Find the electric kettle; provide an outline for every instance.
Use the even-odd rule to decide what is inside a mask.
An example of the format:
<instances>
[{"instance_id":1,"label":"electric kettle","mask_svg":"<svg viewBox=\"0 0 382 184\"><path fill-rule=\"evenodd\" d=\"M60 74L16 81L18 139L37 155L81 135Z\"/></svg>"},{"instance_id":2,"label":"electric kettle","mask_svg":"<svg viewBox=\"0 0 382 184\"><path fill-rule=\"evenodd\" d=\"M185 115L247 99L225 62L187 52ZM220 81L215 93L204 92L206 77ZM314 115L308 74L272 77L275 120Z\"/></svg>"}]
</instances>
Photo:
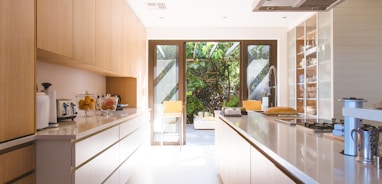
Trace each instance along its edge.
<instances>
[{"instance_id":1,"label":"electric kettle","mask_svg":"<svg viewBox=\"0 0 382 184\"><path fill-rule=\"evenodd\" d=\"M358 152L356 160L361 162L365 164L373 164L373 156L377 155L379 138L379 129L373 126L365 124L361 127L356 129L351 130L351 135L354 142L356 142L355 140L358 140L357 143ZM356 131L358 138L359 139L354 139L353 135Z\"/></svg>"}]
</instances>

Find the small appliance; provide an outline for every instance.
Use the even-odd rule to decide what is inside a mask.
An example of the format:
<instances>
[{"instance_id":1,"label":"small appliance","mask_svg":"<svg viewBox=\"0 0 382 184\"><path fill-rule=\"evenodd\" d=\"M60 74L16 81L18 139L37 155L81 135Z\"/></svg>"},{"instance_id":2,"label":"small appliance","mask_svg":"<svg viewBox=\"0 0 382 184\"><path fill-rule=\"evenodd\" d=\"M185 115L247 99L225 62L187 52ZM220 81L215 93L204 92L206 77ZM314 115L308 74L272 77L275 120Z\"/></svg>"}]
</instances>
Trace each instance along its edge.
<instances>
[{"instance_id":1,"label":"small appliance","mask_svg":"<svg viewBox=\"0 0 382 184\"><path fill-rule=\"evenodd\" d=\"M57 99L57 121L61 121L66 119L70 119L72 120L76 117L77 113L75 106L76 106L76 102L75 104L71 99Z\"/></svg>"}]
</instances>

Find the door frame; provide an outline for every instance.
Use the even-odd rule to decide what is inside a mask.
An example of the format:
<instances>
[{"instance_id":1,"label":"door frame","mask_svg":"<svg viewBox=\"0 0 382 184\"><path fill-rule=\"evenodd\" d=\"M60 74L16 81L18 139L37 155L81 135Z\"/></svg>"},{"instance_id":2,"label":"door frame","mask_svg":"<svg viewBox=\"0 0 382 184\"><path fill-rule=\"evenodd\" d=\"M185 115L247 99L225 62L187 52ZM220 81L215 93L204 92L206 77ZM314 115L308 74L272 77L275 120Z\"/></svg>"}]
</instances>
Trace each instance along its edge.
<instances>
[{"instance_id":1,"label":"door frame","mask_svg":"<svg viewBox=\"0 0 382 184\"><path fill-rule=\"evenodd\" d=\"M179 84L178 88L179 92L179 98L183 103L183 133L183 146L186 142L186 120L187 116L184 114L186 111L186 81L185 77L186 73L186 54L184 51L186 42L240 42L240 91L240 105L242 105L242 101L248 98L248 91L246 83L246 79L247 75L245 71L246 71L247 67L247 50L248 45L270 45L272 49L270 54L270 65L274 65L277 69L277 56L278 52L277 48L278 40L148 40L148 93L149 97L148 101L148 105L151 110L150 117L150 123L151 127L150 131L151 141L151 145L157 145L159 144L154 142L153 125L154 127L154 77L154 63L156 56L156 45L177 45L179 50L178 49L179 71Z\"/></svg>"},{"instance_id":2,"label":"door frame","mask_svg":"<svg viewBox=\"0 0 382 184\"><path fill-rule=\"evenodd\" d=\"M183 52L185 43L183 40L148 40L148 52L149 50L148 59L148 95L149 99L148 100L149 104L148 105L151 110L150 113L150 135L151 145L159 145L160 143L154 141L154 130L153 132L154 123L154 69L156 57L156 45L174 45L178 46L178 53L177 55L179 72L178 75L178 81L179 79L178 88L179 98L178 100L182 101L183 105L182 109L183 117L182 123L184 128L182 130L183 142L182 144L184 145L186 141L186 135L185 137L186 129L185 127L186 123L186 116L184 116L186 104L185 93L185 63L183 62L185 59L185 53ZM171 144L179 144L179 142L175 142Z\"/></svg>"},{"instance_id":3,"label":"door frame","mask_svg":"<svg viewBox=\"0 0 382 184\"><path fill-rule=\"evenodd\" d=\"M241 60L244 64L239 65L241 66L240 71L246 71L247 69L247 61L248 59L247 54L247 50L246 50L249 45L269 45L273 49L271 50L270 51L270 57L269 55L270 66L274 65L277 70L277 51L278 53L277 46L277 40L245 40L240 42L242 47L241 50ZM241 79L240 78L241 88L241 93L240 91L241 97L241 101L246 100L247 100L248 96L248 89L246 83L247 76L247 72L242 72L240 73ZM275 96L274 92L271 97L272 100ZM279 101L278 98L277 101ZM268 102L271 103L271 101Z\"/></svg>"}]
</instances>

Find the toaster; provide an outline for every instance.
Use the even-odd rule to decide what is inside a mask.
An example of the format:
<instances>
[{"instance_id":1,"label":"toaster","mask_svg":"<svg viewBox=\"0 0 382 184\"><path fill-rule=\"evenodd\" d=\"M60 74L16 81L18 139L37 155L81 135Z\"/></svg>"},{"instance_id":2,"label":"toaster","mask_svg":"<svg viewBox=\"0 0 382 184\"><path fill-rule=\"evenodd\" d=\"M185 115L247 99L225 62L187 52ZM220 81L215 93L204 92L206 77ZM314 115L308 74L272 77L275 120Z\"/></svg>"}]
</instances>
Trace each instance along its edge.
<instances>
[{"instance_id":1,"label":"toaster","mask_svg":"<svg viewBox=\"0 0 382 184\"><path fill-rule=\"evenodd\" d=\"M76 104L70 99L58 99L56 100L57 108L57 121L61 121L66 119L70 119L73 121L77 114L76 107L75 109Z\"/></svg>"}]
</instances>

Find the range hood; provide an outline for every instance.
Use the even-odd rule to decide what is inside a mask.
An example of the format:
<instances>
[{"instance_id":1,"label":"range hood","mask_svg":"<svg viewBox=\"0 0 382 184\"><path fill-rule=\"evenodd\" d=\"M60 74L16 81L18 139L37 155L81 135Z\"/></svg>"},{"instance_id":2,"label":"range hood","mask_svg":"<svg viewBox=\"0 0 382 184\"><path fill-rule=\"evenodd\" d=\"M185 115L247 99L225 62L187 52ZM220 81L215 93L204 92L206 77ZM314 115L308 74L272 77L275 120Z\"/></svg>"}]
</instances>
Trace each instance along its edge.
<instances>
[{"instance_id":1,"label":"range hood","mask_svg":"<svg viewBox=\"0 0 382 184\"><path fill-rule=\"evenodd\" d=\"M346 0L254 0L253 7L253 12L260 11L327 11L331 9L338 4Z\"/></svg>"}]
</instances>

